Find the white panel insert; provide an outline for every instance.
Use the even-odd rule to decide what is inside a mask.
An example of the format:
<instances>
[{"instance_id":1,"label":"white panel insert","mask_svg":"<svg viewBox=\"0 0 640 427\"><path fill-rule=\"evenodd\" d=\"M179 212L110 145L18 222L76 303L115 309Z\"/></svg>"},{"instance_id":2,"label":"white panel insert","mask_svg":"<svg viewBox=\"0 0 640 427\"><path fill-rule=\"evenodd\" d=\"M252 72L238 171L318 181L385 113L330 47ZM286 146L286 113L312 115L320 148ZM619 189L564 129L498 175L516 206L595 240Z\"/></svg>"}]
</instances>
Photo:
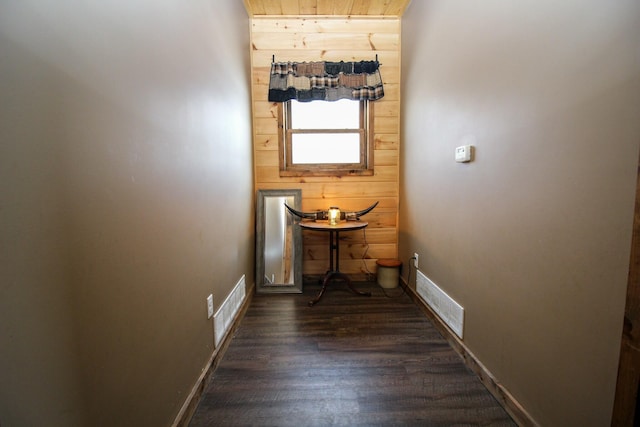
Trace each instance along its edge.
<instances>
[{"instance_id":1,"label":"white panel insert","mask_svg":"<svg viewBox=\"0 0 640 427\"><path fill-rule=\"evenodd\" d=\"M455 301L419 270L417 270L416 277L416 289L418 294L443 321L450 328L454 331L459 338L463 338L464 309Z\"/></svg>"},{"instance_id":2,"label":"white panel insert","mask_svg":"<svg viewBox=\"0 0 640 427\"><path fill-rule=\"evenodd\" d=\"M216 348L218 345L229 330L246 296L245 283L245 277L244 274L222 304L214 316L214 339Z\"/></svg>"}]
</instances>

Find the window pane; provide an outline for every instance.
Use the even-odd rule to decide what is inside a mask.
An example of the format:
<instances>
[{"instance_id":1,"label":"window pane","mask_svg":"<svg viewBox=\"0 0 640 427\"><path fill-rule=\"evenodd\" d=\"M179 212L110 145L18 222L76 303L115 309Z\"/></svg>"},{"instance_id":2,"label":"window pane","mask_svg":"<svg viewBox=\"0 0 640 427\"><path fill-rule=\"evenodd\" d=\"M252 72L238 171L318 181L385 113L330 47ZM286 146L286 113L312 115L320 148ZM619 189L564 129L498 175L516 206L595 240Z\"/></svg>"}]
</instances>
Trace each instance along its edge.
<instances>
[{"instance_id":1,"label":"window pane","mask_svg":"<svg viewBox=\"0 0 640 427\"><path fill-rule=\"evenodd\" d=\"M291 111L292 129L359 129L360 125L359 115L360 107L359 101L343 99L331 102L325 101L303 102L291 101Z\"/></svg>"},{"instance_id":2,"label":"window pane","mask_svg":"<svg viewBox=\"0 0 640 427\"><path fill-rule=\"evenodd\" d=\"M292 134L292 164L298 164L340 163L360 163L360 136L356 133L351 133L347 134Z\"/></svg>"}]
</instances>

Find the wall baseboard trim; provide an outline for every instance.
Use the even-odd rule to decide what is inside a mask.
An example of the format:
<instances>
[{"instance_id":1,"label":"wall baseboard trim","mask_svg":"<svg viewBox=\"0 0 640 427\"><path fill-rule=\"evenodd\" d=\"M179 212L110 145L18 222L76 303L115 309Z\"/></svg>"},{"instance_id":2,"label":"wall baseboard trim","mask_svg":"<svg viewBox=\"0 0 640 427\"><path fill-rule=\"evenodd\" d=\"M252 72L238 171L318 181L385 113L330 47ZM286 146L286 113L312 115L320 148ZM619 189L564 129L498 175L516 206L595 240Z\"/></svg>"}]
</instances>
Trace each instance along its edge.
<instances>
[{"instance_id":1,"label":"wall baseboard trim","mask_svg":"<svg viewBox=\"0 0 640 427\"><path fill-rule=\"evenodd\" d=\"M246 289L246 296L231 326L219 345L214 350L189 394L186 399L172 424L172 427L187 427L201 399L203 393L210 380L213 373L223 357L233 337L233 332L237 329L249 306L255 290L255 286L251 286Z\"/></svg>"},{"instance_id":2,"label":"wall baseboard trim","mask_svg":"<svg viewBox=\"0 0 640 427\"><path fill-rule=\"evenodd\" d=\"M519 426L528 427L535 427L539 426L531 416L515 398L492 374L475 356L455 334L435 313L422 299L412 287L408 286L404 277L401 280L401 285L412 299L422 310L433 323L443 336L454 349L463 358L464 362L479 378L488 390L496 399L505 410Z\"/></svg>"}]
</instances>

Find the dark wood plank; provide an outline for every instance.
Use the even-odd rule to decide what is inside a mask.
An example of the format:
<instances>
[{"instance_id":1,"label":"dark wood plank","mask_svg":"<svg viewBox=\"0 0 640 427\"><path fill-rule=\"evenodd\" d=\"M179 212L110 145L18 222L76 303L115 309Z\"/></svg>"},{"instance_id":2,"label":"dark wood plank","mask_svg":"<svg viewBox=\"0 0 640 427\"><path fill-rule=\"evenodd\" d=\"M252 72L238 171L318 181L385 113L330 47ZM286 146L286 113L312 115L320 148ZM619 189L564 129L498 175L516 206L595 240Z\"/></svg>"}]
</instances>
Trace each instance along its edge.
<instances>
[{"instance_id":1,"label":"dark wood plank","mask_svg":"<svg viewBox=\"0 0 640 427\"><path fill-rule=\"evenodd\" d=\"M639 162L637 176L635 208L628 279L627 294L622 336L615 398L611 426L640 426L640 414L637 408L640 407L640 293L640 160Z\"/></svg>"},{"instance_id":2,"label":"dark wood plank","mask_svg":"<svg viewBox=\"0 0 640 427\"><path fill-rule=\"evenodd\" d=\"M357 287L373 292L371 297L358 296L348 291L343 283L332 284L319 303L313 307L306 305L320 288L316 282L306 285L302 295L255 295L247 312L205 391L190 425L194 427L216 425L275 425L279 426L336 425L495 425L514 426L513 421L422 312L400 288L383 290L374 283L357 283Z\"/></svg>"}]
</instances>

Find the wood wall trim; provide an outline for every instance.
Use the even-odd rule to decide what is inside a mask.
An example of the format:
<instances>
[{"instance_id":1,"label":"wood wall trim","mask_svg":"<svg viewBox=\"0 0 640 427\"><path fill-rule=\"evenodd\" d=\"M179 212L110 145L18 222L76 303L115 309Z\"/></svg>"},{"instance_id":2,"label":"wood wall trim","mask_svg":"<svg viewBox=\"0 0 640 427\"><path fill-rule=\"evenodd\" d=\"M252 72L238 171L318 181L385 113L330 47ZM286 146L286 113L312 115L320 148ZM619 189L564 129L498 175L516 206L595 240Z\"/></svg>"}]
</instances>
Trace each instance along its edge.
<instances>
[{"instance_id":1,"label":"wood wall trim","mask_svg":"<svg viewBox=\"0 0 640 427\"><path fill-rule=\"evenodd\" d=\"M496 399L505 410L520 427L535 427L540 426L509 391L506 387L497 380L493 375L466 346L444 323L419 296L411 286L408 286L405 278L401 277L401 285L412 299L422 310L447 341L459 355L463 358L465 365L475 373L488 390Z\"/></svg>"},{"instance_id":2,"label":"wood wall trim","mask_svg":"<svg viewBox=\"0 0 640 427\"><path fill-rule=\"evenodd\" d=\"M628 276L627 295L624 318L615 398L611 422L611 426L630 426L637 425L640 420L640 414L635 414L638 396L637 395L640 382L640 162L639 160L636 189L636 197L629 269Z\"/></svg>"}]
</instances>

